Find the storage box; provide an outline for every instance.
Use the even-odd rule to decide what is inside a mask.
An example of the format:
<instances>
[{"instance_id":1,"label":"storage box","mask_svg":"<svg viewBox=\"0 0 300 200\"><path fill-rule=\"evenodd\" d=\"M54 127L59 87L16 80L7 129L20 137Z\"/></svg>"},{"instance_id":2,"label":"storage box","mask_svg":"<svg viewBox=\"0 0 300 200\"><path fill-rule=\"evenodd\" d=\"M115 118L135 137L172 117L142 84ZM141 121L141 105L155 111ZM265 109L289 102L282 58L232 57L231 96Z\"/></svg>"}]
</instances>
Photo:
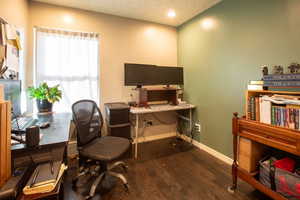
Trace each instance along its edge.
<instances>
[{"instance_id":1,"label":"storage box","mask_svg":"<svg viewBox=\"0 0 300 200\"><path fill-rule=\"evenodd\" d=\"M262 184L271 189L279 193L285 197L286 198L291 200L300 199L300 192L298 188L299 188L300 184L300 177L298 174L294 173L278 168L277 168L272 164L276 159L276 158L268 156L269 157L266 157L260 161L259 180Z\"/></svg>"},{"instance_id":2,"label":"storage box","mask_svg":"<svg viewBox=\"0 0 300 200\"><path fill-rule=\"evenodd\" d=\"M129 117L130 108L127 104L123 103L106 103L105 106L106 116L106 120L108 125L113 125L129 123L130 122Z\"/></svg>"},{"instance_id":3,"label":"storage box","mask_svg":"<svg viewBox=\"0 0 300 200\"><path fill-rule=\"evenodd\" d=\"M131 125L129 122L128 124L118 125L116 125L112 126L108 125L108 135L118 137L122 137L124 138L131 139Z\"/></svg>"},{"instance_id":4,"label":"storage box","mask_svg":"<svg viewBox=\"0 0 300 200\"><path fill-rule=\"evenodd\" d=\"M259 162L263 157L264 156L266 151L266 147L263 145L259 143L253 141L246 138L240 137L239 142L238 157L238 161L239 167L245 170L250 173L254 172L254 171L258 170Z\"/></svg>"}]
</instances>

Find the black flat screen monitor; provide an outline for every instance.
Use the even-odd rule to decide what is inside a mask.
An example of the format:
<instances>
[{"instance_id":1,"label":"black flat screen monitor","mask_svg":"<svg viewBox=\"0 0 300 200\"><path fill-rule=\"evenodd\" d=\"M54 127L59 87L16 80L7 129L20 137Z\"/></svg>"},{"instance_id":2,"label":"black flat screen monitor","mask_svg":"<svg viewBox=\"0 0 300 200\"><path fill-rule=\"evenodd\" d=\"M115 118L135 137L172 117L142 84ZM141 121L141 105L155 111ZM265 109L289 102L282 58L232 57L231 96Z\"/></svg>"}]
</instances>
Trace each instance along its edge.
<instances>
[{"instance_id":1,"label":"black flat screen monitor","mask_svg":"<svg viewBox=\"0 0 300 200\"><path fill-rule=\"evenodd\" d=\"M0 85L3 85L4 87L4 99L11 102L14 114L14 115L19 116L21 115L21 81L17 80L6 80L0 79Z\"/></svg>"},{"instance_id":2,"label":"black flat screen monitor","mask_svg":"<svg viewBox=\"0 0 300 200\"><path fill-rule=\"evenodd\" d=\"M184 84L183 75L183 68L181 67L170 67L151 65L139 64L135 64L125 63L124 72L125 70L125 85L128 86L133 86L154 85L182 85Z\"/></svg>"}]
</instances>

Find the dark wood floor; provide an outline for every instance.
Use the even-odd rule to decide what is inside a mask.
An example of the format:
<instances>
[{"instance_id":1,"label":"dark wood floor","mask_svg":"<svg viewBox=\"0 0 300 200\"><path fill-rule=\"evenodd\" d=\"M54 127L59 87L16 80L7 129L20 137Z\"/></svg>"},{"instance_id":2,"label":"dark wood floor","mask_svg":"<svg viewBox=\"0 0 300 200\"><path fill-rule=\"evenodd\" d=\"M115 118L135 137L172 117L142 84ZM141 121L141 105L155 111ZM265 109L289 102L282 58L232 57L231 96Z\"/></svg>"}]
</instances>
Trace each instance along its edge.
<instances>
[{"instance_id":1,"label":"dark wood floor","mask_svg":"<svg viewBox=\"0 0 300 200\"><path fill-rule=\"evenodd\" d=\"M230 200L234 199L241 200L267 200L268 198L245 183L239 182L239 187L235 194L231 194L227 192L227 188L231 183L230 166L215 158L205 152L195 148L190 148L187 144L176 146L172 145L173 139L166 139L141 145L141 149L142 159L136 160L128 160L129 170L126 175L128 179L131 189L129 194L125 192L122 184L118 182L116 187L109 192L102 196L102 198L96 197L93 199L112 200L203 200ZM65 199L70 200L82 199L82 197L71 189L71 184L67 181L65 185Z\"/></svg>"}]
</instances>

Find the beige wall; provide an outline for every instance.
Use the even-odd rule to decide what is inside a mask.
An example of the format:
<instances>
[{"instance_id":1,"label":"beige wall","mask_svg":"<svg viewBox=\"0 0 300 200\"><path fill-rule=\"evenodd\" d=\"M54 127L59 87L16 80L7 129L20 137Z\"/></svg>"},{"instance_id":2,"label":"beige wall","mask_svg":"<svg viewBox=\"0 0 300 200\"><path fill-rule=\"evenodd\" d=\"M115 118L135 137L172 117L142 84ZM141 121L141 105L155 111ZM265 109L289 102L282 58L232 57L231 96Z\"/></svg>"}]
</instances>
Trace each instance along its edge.
<instances>
[{"instance_id":1,"label":"beige wall","mask_svg":"<svg viewBox=\"0 0 300 200\"><path fill-rule=\"evenodd\" d=\"M27 53L27 40L28 36L27 32L28 20L28 1L26 0L0 0L0 17L1 17L8 22L8 23L16 26L18 30L24 33L23 47L24 59L24 63L26 63Z\"/></svg>"},{"instance_id":2,"label":"beige wall","mask_svg":"<svg viewBox=\"0 0 300 200\"><path fill-rule=\"evenodd\" d=\"M28 4L27 0L0 0L0 16L6 20L11 24L13 24L20 28L24 28L25 29L27 25L28 11Z\"/></svg>"},{"instance_id":3,"label":"beige wall","mask_svg":"<svg viewBox=\"0 0 300 200\"><path fill-rule=\"evenodd\" d=\"M177 66L177 33L176 28L172 27L148 22L135 20L109 15L57 6L34 2L30 2L29 7L29 50L27 70L28 79L27 84L32 86L33 46L33 30L34 26L39 26L53 28L61 28L71 30L89 32L97 32L100 36L100 50L99 54L100 62L100 104L103 111L103 103L115 101L123 101L130 100L130 94L134 94L133 88L125 87L123 78L124 74L124 62L140 63L173 66ZM151 116L146 116L147 119L153 120L154 126L145 130L146 135L160 134L174 132L176 120L173 115L166 113L160 116L168 124L161 124ZM66 23L65 19L66 17L70 19Z\"/></svg>"},{"instance_id":4,"label":"beige wall","mask_svg":"<svg viewBox=\"0 0 300 200\"><path fill-rule=\"evenodd\" d=\"M34 2L30 2L29 11L29 39L30 43L29 47L30 51L28 59L28 79L27 84L32 84L32 74L33 58L32 54L33 44L33 30L34 26L39 26L53 28L60 28L78 31L92 32L96 32L100 34L100 50L99 54L100 62L100 76L101 104L112 101L130 100L130 94L132 90L124 86L123 74L124 62L145 63L163 65L177 65L177 33L175 28L167 26L108 15L63 7L54 6L46 4ZM69 17L72 22L66 22L64 17Z\"/></svg>"}]
</instances>

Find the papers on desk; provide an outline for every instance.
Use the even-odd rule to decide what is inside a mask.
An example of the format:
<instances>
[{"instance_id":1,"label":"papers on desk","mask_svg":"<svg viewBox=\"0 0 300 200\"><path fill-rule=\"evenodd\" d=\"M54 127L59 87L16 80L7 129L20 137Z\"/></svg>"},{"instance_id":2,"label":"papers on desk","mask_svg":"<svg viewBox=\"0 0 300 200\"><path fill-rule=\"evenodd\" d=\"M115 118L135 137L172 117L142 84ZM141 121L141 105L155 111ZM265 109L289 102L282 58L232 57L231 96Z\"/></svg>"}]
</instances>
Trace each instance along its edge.
<instances>
[{"instance_id":1,"label":"papers on desk","mask_svg":"<svg viewBox=\"0 0 300 200\"><path fill-rule=\"evenodd\" d=\"M16 72L20 71L19 70L19 51L17 47L12 45L8 43L6 47L6 65L10 70L14 70Z\"/></svg>"},{"instance_id":2,"label":"papers on desk","mask_svg":"<svg viewBox=\"0 0 300 200\"><path fill-rule=\"evenodd\" d=\"M17 76L17 72L19 72L19 52L21 49L20 33L14 25L12 25L0 20L0 66L1 76L10 76L15 77ZM6 71L7 73L4 72Z\"/></svg>"},{"instance_id":3,"label":"papers on desk","mask_svg":"<svg viewBox=\"0 0 300 200\"><path fill-rule=\"evenodd\" d=\"M5 24L5 31L7 40L15 40L17 37L17 32L15 27L9 24Z\"/></svg>"},{"instance_id":4,"label":"papers on desk","mask_svg":"<svg viewBox=\"0 0 300 200\"><path fill-rule=\"evenodd\" d=\"M58 161L51 164L50 162L41 164L39 164L31 176L25 187L23 189L23 194L28 195L40 193L45 193L53 191L56 187L62 176L64 172L67 168L67 166L63 165L65 164Z\"/></svg>"}]
</instances>

